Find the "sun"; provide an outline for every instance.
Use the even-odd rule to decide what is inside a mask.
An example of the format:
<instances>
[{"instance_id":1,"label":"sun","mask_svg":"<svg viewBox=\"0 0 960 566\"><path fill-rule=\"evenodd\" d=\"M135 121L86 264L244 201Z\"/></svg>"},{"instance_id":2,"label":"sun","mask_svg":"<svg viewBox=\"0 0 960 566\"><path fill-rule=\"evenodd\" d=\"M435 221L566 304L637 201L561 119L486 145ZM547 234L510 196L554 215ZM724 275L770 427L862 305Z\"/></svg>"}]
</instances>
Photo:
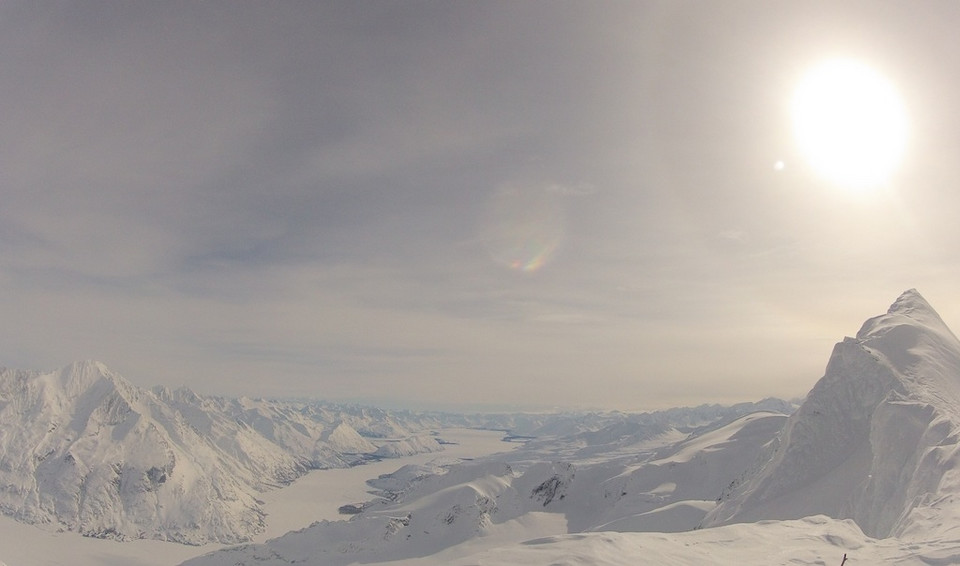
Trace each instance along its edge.
<instances>
[{"instance_id":1,"label":"sun","mask_svg":"<svg viewBox=\"0 0 960 566\"><path fill-rule=\"evenodd\" d=\"M907 142L907 115L900 97L891 83L875 70L855 60L839 59L823 63L813 68L804 75L794 93L791 110L795 138L801 152L816 172L831 183L852 191L868 191L886 184L901 162Z\"/></svg>"}]
</instances>

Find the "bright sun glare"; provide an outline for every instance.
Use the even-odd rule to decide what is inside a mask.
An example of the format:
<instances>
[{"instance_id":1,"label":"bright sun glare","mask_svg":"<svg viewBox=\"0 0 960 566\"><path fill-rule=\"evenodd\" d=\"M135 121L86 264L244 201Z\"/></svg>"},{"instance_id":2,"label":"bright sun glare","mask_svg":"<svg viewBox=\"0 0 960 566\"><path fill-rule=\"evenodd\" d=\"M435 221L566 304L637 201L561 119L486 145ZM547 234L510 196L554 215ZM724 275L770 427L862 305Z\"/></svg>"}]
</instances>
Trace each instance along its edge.
<instances>
[{"instance_id":1,"label":"bright sun glare","mask_svg":"<svg viewBox=\"0 0 960 566\"><path fill-rule=\"evenodd\" d=\"M902 101L891 83L870 67L853 60L834 60L819 65L805 74L793 96L791 111L795 137L801 151L817 173L838 186L855 191L865 191L883 186L900 164L907 140L907 117Z\"/></svg>"}]
</instances>

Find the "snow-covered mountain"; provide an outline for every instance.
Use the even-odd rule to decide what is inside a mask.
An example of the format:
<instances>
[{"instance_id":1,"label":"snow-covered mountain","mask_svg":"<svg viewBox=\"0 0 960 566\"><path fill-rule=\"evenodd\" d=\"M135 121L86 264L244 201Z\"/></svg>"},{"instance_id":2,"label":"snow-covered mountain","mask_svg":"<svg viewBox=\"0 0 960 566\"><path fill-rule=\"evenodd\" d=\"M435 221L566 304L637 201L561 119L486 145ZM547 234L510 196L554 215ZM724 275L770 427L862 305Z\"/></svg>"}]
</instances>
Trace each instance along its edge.
<instances>
[{"instance_id":1,"label":"snow-covered mountain","mask_svg":"<svg viewBox=\"0 0 960 566\"><path fill-rule=\"evenodd\" d=\"M846 338L835 346L824 375L787 423L776 452L762 470L727 497L709 516L705 525L773 519L791 519L820 514L840 519L853 519L868 536L885 537L957 522L959 509L953 499L960 494L957 472L960 456L960 343L933 309L915 290L908 290L895 301L886 314L869 319L855 336Z\"/></svg>"},{"instance_id":2,"label":"snow-covered mountain","mask_svg":"<svg viewBox=\"0 0 960 566\"><path fill-rule=\"evenodd\" d=\"M350 519L320 522L261 544L244 544L188 560L188 566L255 564L263 566L375 564L416 565L483 565L583 563L618 565L641 563L839 564L848 553L853 563L954 564L960 556L960 473L960 343L917 291L903 292L885 314L869 319L856 335L837 344L823 375L799 407L775 399L732 407L707 406L645 414L461 415L390 413L376 409L255 400L203 398L184 390L142 392L118 379L102 382L105 369L94 363L52 374L0 372L1 473L30 466L7 453L45 454L25 446L69 445L71 457L93 471L95 461L118 461L103 443L79 438L119 438L151 423L161 431L180 425L227 447L224 466L257 466L256 480L241 481L229 502L241 501L306 466L340 465L376 447L384 455L443 446L429 431L457 424L508 429L510 434L537 433L516 450L471 461L444 459L406 466L368 482L375 499L351 509ZM147 499L162 509L172 500L161 492L177 478L177 467L169 473L156 453L129 449L130 471L117 488L135 501ZM78 490L49 488L72 485L74 474L33 472L46 493L96 493L103 473L90 471ZM10 434L9 411L59 425ZM67 496L43 495L33 509L72 508ZM61 459L52 470L73 469L63 449L39 460ZM258 455L250 438L266 439L277 450ZM194 455L171 449L175 465ZM124 402L140 417L125 419ZM77 430L65 441L55 431ZM245 477L231 467L225 478ZM117 390L123 401L105 402ZM10 493L2 492L5 511Z\"/></svg>"},{"instance_id":3,"label":"snow-covered mountain","mask_svg":"<svg viewBox=\"0 0 960 566\"><path fill-rule=\"evenodd\" d=\"M364 506L363 511L347 521L323 521L260 545L242 545L187 562L192 566L248 564L277 565L295 564L335 565L433 557L439 565L438 553L457 554L475 544L506 544L546 535L572 532L652 530L680 531L694 529L716 503L716 495L741 477L744 464L759 461L788 417L779 413L758 412L690 434L667 426L640 425L623 421L595 431L529 443L522 448L497 457L448 465L405 466L396 472L368 482L382 498Z\"/></svg>"},{"instance_id":4,"label":"snow-covered mountain","mask_svg":"<svg viewBox=\"0 0 960 566\"><path fill-rule=\"evenodd\" d=\"M192 427L190 422L150 393L137 388L99 363L82 361L50 374L4 371L0 377L0 506L4 513L30 523L50 523L91 536L119 538L158 538L198 544L211 540L237 541L262 528L264 518L258 509L254 488L260 476L278 483L296 478L305 465L278 448L247 434L238 434L230 457ZM259 470L246 469L245 462L258 462Z\"/></svg>"},{"instance_id":5,"label":"snow-covered mountain","mask_svg":"<svg viewBox=\"0 0 960 566\"><path fill-rule=\"evenodd\" d=\"M825 373L799 409L788 420L769 455L725 491L720 503L701 524L706 528L680 534L603 532L545 537L520 544L486 548L445 562L449 564L497 566L587 563L608 566L644 563L691 565L708 563L750 565L895 564L909 566L960 564L960 542L956 536L960 518L960 479L957 472L960 443L960 344L929 304L913 289L897 298L886 314L868 320L854 338L846 338L834 348Z\"/></svg>"},{"instance_id":6,"label":"snow-covered mountain","mask_svg":"<svg viewBox=\"0 0 960 566\"><path fill-rule=\"evenodd\" d=\"M758 402L745 402L732 405L706 404L693 407L680 407L650 412L636 413L626 413L617 411L587 412L562 411L547 413L514 413L472 414L429 413L422 415L401 413L405 420L433 418L432 427L445 426L509 431L511 435L531 438L567 438L580 434L588 435L602 430L604 434L610 434L614 426L645 428L673 428L689 431L706 426L714 426L720 421L729 422L754 411L769 411L789 414L797 408L797 403L769 397Z\"/></svg>"},{"instance_id":7,"label":"snow-covered mountain","mask_svg":"<svg viewBox=\"0 0 960 566\"><path fill-rule=\"evenodd\" d=\"M824 375L792 416L764 411L695 428L627 418L601 428L590 427L565 436L531 442L505 456L449 466L406 467L370 482L384 496L348 521L321 522L260 545L244 545L187 561L188 566L382 563L487 565L579 563L621 565L643 563L838 564L850 553L860 563L953 564L960 555L955 532L960 524L960 461L960 343L915 289L901 295L886 314L868 320L857 335L836 345Z\"/></svg>"},{"instance_id":8,"label":"snow-covered mountain","mask_svg":"<svg viewBox=\"0 0 960 566\"><path fill-rule=\"evenodd\" d=\"M390 456L391 451L363 437L345 421L350 419L369 427L377 426L373 418L362 419L324 406L279 401L202 397L187 389L140 389L99 362L87 361L49 373L12 370L0 370L0 512L26 522L74 531L90 536L122 540L148 538L193 544L242 542L265 528L258 492L289 483L311 468L345 467L368 455ZM410 453L442 449L435 441L432 446L391 418L381 428L402 436L397 440Z\"/></svg>"}]
</instances>

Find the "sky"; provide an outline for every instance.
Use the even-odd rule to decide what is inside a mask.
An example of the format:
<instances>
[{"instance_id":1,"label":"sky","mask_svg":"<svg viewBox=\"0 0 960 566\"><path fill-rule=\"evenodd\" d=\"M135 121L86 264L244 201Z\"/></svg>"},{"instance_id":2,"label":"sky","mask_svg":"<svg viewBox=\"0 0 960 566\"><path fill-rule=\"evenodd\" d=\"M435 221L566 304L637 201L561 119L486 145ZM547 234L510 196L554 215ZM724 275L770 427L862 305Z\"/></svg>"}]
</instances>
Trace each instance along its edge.
<instances>
[{"instance_id":1,"label":"sky","mask_svg":"<svg viewBox=\"0 0 960 566\"><path fill-rule=\"evenodd\" d=\"M203 394L314 398L398 407L473 410L570 408L636 410L804 396L821 375L834 344L888 307L904 289L917 288L953 329L960 329L960 158L960 34L960 5L954 2L430 2L360 2L4 2L0 11L0 366L48 370L82 359L100 360L138 385L187 386ZM799 150L789 110L801 77L820 61L854 59L885 77L901 99L908 124L904 152L892 174L872 191L851 191L818 173Z\"/></svg>"}]
</instances>

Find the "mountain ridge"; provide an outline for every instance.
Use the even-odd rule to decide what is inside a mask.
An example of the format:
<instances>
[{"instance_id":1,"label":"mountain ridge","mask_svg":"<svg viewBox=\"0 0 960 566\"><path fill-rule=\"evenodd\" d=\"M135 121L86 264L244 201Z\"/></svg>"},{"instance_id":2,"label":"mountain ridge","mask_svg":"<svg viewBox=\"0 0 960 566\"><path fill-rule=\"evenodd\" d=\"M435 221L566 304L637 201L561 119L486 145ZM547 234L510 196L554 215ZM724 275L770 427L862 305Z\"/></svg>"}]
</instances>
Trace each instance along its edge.
<instances>
[{"instance_id":1,"label":"mountain ridge","mask_svg":"<svg viewBox=\"0 0 960 566\"><path fill-rule=\"evenodd\" d=\"M823 375L793 414L755 413L696 429L663 428L664 421L631 419L597 430L582 430L574 423L551 428L572 433L562 438L532 440L497 461L489 458L466 465L411 469L370 482L384 497L347 521L319 523L258 545L246 545L188 560L190 566L321 564L327 566L361 563L544 564L566 563L631 564L648 548L658 548L664 562L698 564L710 559L707 550L688 560L700 541L715 541L725 553L736 535L765 537L765 553L777 547L777 533L802 540L814 529L818 548L852 553L874 548L904 564L955 564L957 533L960 523L960 419L953 404L960 372L960 343L925 299L913 288L901 294L885 313L867 320L855 337L844 337L834 348ZM823 554L799 559L788 551L775 554L774 561L827 564ZM766 554L743 561L757 564L770 562ZM665 534L690 530L676 539Z\"/></svg>"},{"instance_id":2,"label":"mountain ridge","mask_svg":"<svg viewBox=\"0 0 960 566\"><path fill-rule=\"evenodd\" d=\"M925 299L913 288L899 296L885 314L869 318L854 337L846 337L834 347L824 374L785 425L776 451L762 470L706 516L704 526L772 519L783 520L822 514L839 519L852 518L869 536L882 537L897 535L911 529L915 508L933 509L928 500L936 493L949 468L935 454L956 443L960 422L956 408L960 395L960 343ZM956 459L955 449L948 459Z\"/></svg>"},{"instance_id":3,"label":"mountain ridge","mask_svg":"<svg viewBox=\"0 0 960 566\"><path fill-rule=\"evenodd\" d=\"M264 515L258 493L285 485L314 468L350 466L379 448L359 435L333 411L264 400L238 400L200 396L188 389L139 388L100 362L85 359L51 372L0 369L0 511L21 521L76 532L93 537L123 540L149 538L191 544L244 542L264 529ZM414 435L393 421L389 429L403 435Z\"/></svg>"}]
</instances>

